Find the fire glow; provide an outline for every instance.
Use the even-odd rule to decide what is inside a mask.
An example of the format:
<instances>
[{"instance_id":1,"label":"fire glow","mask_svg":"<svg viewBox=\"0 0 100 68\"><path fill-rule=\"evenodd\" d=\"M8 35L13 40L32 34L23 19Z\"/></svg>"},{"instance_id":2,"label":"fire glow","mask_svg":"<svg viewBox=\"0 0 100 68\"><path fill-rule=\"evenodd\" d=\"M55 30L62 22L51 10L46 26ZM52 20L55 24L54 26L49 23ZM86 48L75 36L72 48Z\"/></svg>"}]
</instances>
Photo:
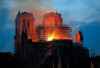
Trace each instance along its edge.
<instances>
[{"instance_id":1,"label":"fire glow","mask_svg":"<svg viewBox=\"0 0 100 68\"><path fill-rule=\"evenodd\" d=\"M50 35L50 33L47 38L47 41L53 41L55 38L55 32Z\"/></svg>"},{"instance_id":2,"label":"fire glow","mask_svg":"<svg viewBox=\"0 0 100 68\"><path fill-rule=\"evenodd\" d=\"M72 39L71 36L66 33L64 33L64 30L60 30L58 27L58 29L54 29L54 30L52 33L48 33L47 41L60 40L68 39Z\"/></svg>"},{"instance_id":3,"label":"fire glow","mask_svg":"<svg viewBox=\"0 0 100 68\"><path fill-rule=\"evenodd\" d=\"M62 18L60 14L56 12L50 12L44 15L43 23L46 31L45 30L45 35L47 35L46 41L51 41L55 40L68 39L70 37L71 39L70 33L69 35L70 29L69 28L71 27L65 26L67 27L63 27L63 22Z\"/></svg>"},{"instance_id":4,"label":"fire glow","mask_svg":"<svg viewBox=\"0 0 100 68\"><path fill-rule=\"evenodd\" d=\"M37 25L37 26L34 24L39 24L35 22L35 16L34 18L33 14L25 12L21 13L18 14L19 22L17 24L19 25L15 27L18 27L18 30L15 32L19 32L17 34L17 38L19 39L21 34L24 33L26 33L27 37L27 39L29 39L33 41L31 42L46 41L61 40L72 40L72 37L70 33L72 32L71 26L70 28L68 25L63 25L63 20L60 13L55 12L51 12L44 14L43 19L41 22L42 23L41 25ZM77 36L76 34L75 40L79 42L80 42L80 34L78 34Z\"/></svg>"}]
</instances>

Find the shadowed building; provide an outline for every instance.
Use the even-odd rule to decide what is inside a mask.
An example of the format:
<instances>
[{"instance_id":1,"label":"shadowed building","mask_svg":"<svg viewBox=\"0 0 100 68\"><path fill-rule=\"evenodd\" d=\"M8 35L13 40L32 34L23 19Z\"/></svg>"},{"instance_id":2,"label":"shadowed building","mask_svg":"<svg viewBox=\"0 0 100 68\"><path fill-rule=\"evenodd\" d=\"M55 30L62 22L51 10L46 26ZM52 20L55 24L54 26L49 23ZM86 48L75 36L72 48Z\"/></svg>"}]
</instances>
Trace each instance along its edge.
<instances>
[{"instance_id":1,"label":"shadowed building","mask_svg":"<svg viewBox=\"0 0 100 68\"><path fill-rule=\"evenodd\" d=\"M19 12L16 18L16 34L15 39L16 51L16 55L19 62L20 63L24 65L25 65L26 68L30 66L30 68L34 67L37 68L44 67L43 64L48 64L48 68L50 68L50 66L54 64L54 67L56 68L60 65L63 68L74 68L75 66L80 68L79 65L83 64L84 67L82 68L86 67L88 68L90 67L87 67L88 61L88 50L82 47L82 36L81 32L77 33L75 37L76 43L73 43L73 41L72 37L70 33L72 30L70 29L72 28L67 25L63 25L63 21L61 15L59 13L55 12L51 12L47 13L43 16L43 20L41 25L36 26L35 24L36 24L34 16L30 13L24 12L21 13ZM87 63L85 63L86 61ZM42 63L42 66L41 65Z\"/></svg>"}]
</instances>

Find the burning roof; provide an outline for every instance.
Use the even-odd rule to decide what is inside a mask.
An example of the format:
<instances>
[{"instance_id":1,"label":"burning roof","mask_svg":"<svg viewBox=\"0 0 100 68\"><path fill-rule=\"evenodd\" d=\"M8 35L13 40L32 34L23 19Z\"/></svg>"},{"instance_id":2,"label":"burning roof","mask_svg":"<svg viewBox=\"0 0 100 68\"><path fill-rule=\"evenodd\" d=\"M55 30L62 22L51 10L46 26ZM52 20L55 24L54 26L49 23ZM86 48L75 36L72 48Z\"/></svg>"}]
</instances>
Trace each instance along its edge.
<instances>
[{"instance_id":1,"label":"burning roof","mask_svg":"<svg viewBox=\"0 0 100 68\"><path fill-rule=\"evenodd\" d=\"M42 41L51 41L55 39L55 40L66 39L72 39L70 32L71 32L71 28L69 26L63 25L63 20L60 13L54 12L49 12L45 14L44 14L42 22L41 20L42 24L37 26L33 25L37 22L35 22L35 18L34 18L33 14L25 12L24 13L20 13L18 19L20 21L17 21L18 28L17 32L18 30L20 34L24 32L25 34L26 32L27 38L27 39L31 39L33 41L31 42Z\"/></svg>"}]
</instances>

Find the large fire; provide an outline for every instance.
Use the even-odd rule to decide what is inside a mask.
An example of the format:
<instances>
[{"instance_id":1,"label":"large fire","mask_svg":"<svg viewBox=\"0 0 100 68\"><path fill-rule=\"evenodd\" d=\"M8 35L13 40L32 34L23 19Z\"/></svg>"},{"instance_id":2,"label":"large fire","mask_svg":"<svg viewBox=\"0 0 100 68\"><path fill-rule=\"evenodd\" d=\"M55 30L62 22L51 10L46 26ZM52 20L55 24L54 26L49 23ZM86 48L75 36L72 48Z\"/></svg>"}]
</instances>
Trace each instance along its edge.
<instances>
[{"instance_id":1,"label":"large fire","mask_svg":"<svg viewBox=\"0 0 100 68\"><path fill-rule=\"evenodd\" d=\"M24 14L23 12L20 16L19 14L19 22L20 22L18 27L18 31L16 31L20 33L18 34L21 34L21 32L25 32L27 35L27 39L31 39L33 41L31 42L46 41L58 40L65 39L72 39L71 34L70 35L71 30L69 26L63 25L63 20L60 13L55 12L51 12L44 14L43 18L41 22L41 25L36 25L34 24L39 24L35 22L35 18L32 14L24 12Z\"/></svg>"},{"instance_id":2,"label":"large fire","mask_svg":"<svg viewBox=\"0 0 100 68\"><path fill-rule=\"evenodd\" d=\"M57 40L61 40L62 38L62 40L67 39L72 39L71 35L67 32L69 30L64 30L62 26L62 29L61 27L59 28L55 28L51 33L47 33L47 41ZM48 32L49 32L49 31L48 30Z\"/></svg>"},{"instance_id":3,"label":"large fire","mask_svg":"<svg viewBox=\"0 0 100 68\"><path fill-rule=\"evenodd\" d=\"M68 37L70 36L64 35L60 35L55 32L53 32L53 33L48 35L47 40L48 41L58 40L62 40L67 39L65 40L69 39L69 40L73 38Z\"/></svg>"},{"instance_id":4,"label":"large fire","mask_svg":"<svg viewBox=\"0 0 100 68\"><path fill-rule=\"evenodd\" d=\"M46 14L45 13L43 20L43 25L45 28L44 36L45 34L46 36L46 41L58 40L63 39L67 39L71 38L70 33L69 35L70 30L68 26L64 27L63 28L63 24L62 21L63 23L61 15L59 13L55 12L50 12Z\"/></svg>"}]
</instances>

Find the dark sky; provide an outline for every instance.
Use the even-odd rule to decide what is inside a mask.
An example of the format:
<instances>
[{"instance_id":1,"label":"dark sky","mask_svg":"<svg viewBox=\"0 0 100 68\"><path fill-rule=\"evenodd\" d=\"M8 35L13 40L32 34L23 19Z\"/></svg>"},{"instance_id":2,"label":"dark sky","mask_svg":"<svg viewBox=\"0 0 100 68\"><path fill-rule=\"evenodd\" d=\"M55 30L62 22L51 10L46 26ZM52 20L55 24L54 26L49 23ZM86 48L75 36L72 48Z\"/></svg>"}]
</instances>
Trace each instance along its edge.
<instances>
[{"instance_id":1,"label":"dark sky","mask_svg":"<svg viewBox=\"0 0 100 68\"><path fill-rule=\"evenodd\" d=\"M90 51L91 54L95 54L94 53L97 55L100 55L100 35L99 37L100 33L100 29L99 31L100 27L100 0L0 0L0 51L3 52L14 52L14 39L15 31L14 31L15 29L14 20L18 11L20 10L21 11L25 10L26 11L33 13L33 12L36 13L35 11L39 11L43 12L45 11L49 11L54 10L52 11L57 11L62 14L63 19L65 24L67 24L71 25L73 29L73 33L78 32L76 31L81 30L83 32L84 40L84 47L88 47Z\"/></svg>"}]
</instances>

